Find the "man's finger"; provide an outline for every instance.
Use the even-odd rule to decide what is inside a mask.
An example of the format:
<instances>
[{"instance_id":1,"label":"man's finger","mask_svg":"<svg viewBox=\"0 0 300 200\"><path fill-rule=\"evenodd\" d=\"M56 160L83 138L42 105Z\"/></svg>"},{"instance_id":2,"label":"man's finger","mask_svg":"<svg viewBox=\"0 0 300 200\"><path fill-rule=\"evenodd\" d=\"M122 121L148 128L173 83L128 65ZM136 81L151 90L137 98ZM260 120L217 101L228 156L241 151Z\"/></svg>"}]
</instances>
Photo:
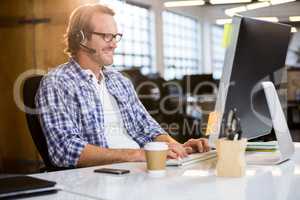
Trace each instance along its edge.
<instances>
[{"instance_id":1,"label":"man's finger","mask_svg":"<svg viewBox=\"0 0 300 200\"><path fill-rule=\"evenodd\" d=\"M196 143L198 151L198 152L202 153L204 150L202 143L202 141L198 140Z\"/></svg>"},{"instance_id":2,"label":"man's finger","mask_svg":"<svg viewBox=\"0 0 300 200\"><path fill-rule=\"evenodd\" d=\"M185 144L188 146L192 147L195 151L199 152L203 152L204 150L203 146L202 141L201 139L191 139Z\"/></svg>"},{"instance_id":3,"label":"man's finger","mask_svg":"<svg viewBox=\"0 0 300 200\"><path fill-rule=\"evenodd\" d=\"M202 143L205 151L209 151L210 149L208 142L208 140L206 139L202 139Z\"/></svg>"},{"instance_id":4,"label":"man's finger","mask_svg":"<svg viewBox=\"0 0 300 200\"><path fill-rule=\"evenodd\" d=\"M185 147L192 147L192 148L196 147L196 141L198 141L194 139L190 139L182 145Z\"/></svg>"},{"instance_id":5,"label":"man's finger","mask_svg":"<svg viewBox=\"0 0 300 200\"><path fill-rule=\"evenodd\" d=\"M177 159L178 157L178 155L174 152L171 150L169 150L167 156L168 159Z\"/></svg>"},{"instance_id":6,"label":"man's finger","mask_svg":"<svg viewBox=\"0 0 300 200\"><path fill-rule=\"evenodd\" d=\"M192 147L188 146L186 147L184 147L186 152L189 154L195 153L194 152L194 151Z\"/></svg>"},{"instance_id":7,"label":"man's finger","mask_svg":"<svg viewBox=\"0 0 300 200\"><path fill-rule=\"evenodd\" d=\"M178 147L175 147L171 150L174 150L172 151L178 154L178 156L182 158L187 156L187 153L186 153L184 148L181 148L177 146Z\"/></svg>"},{"instance_id":8,"label":"man's finger","mask_svg":"<svg viewBox=\"0 0 300 200\"><path fill-rule=\"evenodd\" d=\"M185 150L182 145L178 144L169 144L169 149L176 153L179 157L186 157L188 155L186 151Z\"/></svg>"},{"instance_id":9,"label":"man's finger","mask_svg":"<svg viewBox=\"0 0 300 200\"><path fill-rule=\"evenodd\" d=\"M202 138L198 140L202 143L203 151L206 152L210 150L209 146L208 141L206 138Z\"/></svg>"},{"instance_id":10,"label":"man's finger","mask_svg":"<svg viewBox=\"0 0 300 200\"><path fill-rule=\"evenodd\" d=\"M191 139L186 142L183 146L186 148L190 147L194 150L193 151L192 153L197 152L206 152L210 150L208 143L208 140L205 138L201 138L199 139Z\"/></svg>"}]
</instances>

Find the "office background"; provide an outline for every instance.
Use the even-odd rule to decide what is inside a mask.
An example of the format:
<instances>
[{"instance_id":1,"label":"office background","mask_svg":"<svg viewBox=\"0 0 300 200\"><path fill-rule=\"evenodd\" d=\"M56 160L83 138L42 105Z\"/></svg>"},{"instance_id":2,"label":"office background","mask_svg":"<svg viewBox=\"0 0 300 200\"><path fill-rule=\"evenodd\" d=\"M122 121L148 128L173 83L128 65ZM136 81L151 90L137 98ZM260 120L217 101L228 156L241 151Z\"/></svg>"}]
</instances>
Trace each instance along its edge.
<instances>
[{"instance_id":1,"label":"office background","mask_svg":"<svg viewBox=\"0 0 300 200\"><path fill-rule=\"evenodd\" d=\"M146 80L150 80L156 83L178 83L185 89L187 77L193 75L200 80L208 80L217 85L222 72L225 51L224 38L224 27L221 21L216 20L231 18L224 13L228 9L245 5L241 4L212 5L208 3L202 6L180 7L165 7L163 0L134 0L130 1L108 0L101 1L91 0L28 0L24 1L18 0L1 0L0 5L0 89L1 93L0 104L0 172L20 173L37 172L42 163L28 130L24 113L17 105L18 89L18 82L32 70L38 70L44 73L67 60L67 55L63 53L64 46L63 37L71 11L78 6L87 3L104 2L115 8L117 21L120 31L125 34L116 51L115 62L115 67L122 71L131 78L136 86ZM279 22L291 24L294 28L293 30L286 62L287 69L288 107L287 111L288 121L292 131L294 141L300 141L299 125L300 121L299 107L300 95L300 32L300 22L291 22L289 16L300 16L300 1L286 3L239 13L251 17L277 17ZM189 118L192 122L202 117L195 115L189 116L185 113L179 113L177 117ZM165 122L164 116L152 114L159 121ZM143 101L145 107L151 110L152 102ZM182 91L185 95L190 91Z\"/></svg>"}]
</instances>

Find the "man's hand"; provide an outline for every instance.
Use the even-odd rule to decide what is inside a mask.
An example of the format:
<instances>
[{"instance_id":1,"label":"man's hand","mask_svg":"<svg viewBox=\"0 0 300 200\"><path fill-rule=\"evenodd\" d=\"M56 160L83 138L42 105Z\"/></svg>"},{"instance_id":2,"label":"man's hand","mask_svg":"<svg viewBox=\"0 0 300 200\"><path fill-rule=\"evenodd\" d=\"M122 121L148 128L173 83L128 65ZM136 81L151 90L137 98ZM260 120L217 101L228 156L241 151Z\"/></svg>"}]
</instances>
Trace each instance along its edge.
<instances>
[{"instance_id":1,"label":"man's hand","mask_svg":"<svg viewBox=\"0 0 300 200\"><path fill-rule=\"evenodd\" d=\"M188 155L185 148L184 148L182 144L179 143L170 136L167 134L161 134L155 138L155 141L161 142L165 142L167 143L169 148L167 158L170 159L176 159L186 157Z\"/></svg>"},{"instance_id":2,"label":"man's hand","mask_svg":"<svg viewBox=\"0 0 300 200\"><path fill-rule=\"evenodd\" d=\"M191 139L184 143L183 146L186 150L188 154L199 152L202 153L202 152L206 152L210 150L208 143L208 140L205 138L202 138L198 139Z\"/></svg>"},{"instance_id":3,"label":"man's hand","mask_svg":"<svg viewBox=\"0 0 300 200\"><path fill-rule=\"evenodd\" d=\"M168 157L170 159L174 159L183 158L187 156L188 156L188 154L186 150L182 144L178 143L169 143L168 146L169 146Z\"/></svg>"},{"instance_id":4,"label":"man's hand","mask_svg":"<svg viewBox=\"0 0 300 200\"><path fill-rule=\"evenodd\" d=\"M210 150L209 146L208 145L208 140L204 138L198 139L191 139L186 142L183 144L181 144L179 143L167 134L163 134L158 136L155 138L155 141L165 142L168 143L169 149L168 154L168 158L170 159L174 159L183 158L187 156L189 154L197 152L205 152Z\"/></svg>"}]
</instances>

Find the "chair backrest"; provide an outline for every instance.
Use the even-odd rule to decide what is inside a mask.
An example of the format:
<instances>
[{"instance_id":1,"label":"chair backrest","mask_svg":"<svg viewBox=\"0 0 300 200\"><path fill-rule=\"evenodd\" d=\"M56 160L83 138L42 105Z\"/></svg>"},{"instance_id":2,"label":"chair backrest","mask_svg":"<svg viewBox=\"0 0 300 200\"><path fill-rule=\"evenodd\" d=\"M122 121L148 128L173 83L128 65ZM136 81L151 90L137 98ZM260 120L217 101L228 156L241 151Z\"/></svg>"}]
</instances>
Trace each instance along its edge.
<instances>
[{"instance_id":1,"label":"chair backrest","mask_svg":"<svg viewBox=\"0 0 300 200\"><path fill-rule=\"evenodd\" d=\"M4 170L3 170L2 157L0 152L0 176Z\"/></svg>"},{"instance_id":2,"label":"chair backrest","mask_svg":"<svg viewBox=\"0 0 300 200\"><path fill-rule=\"evenodd\" d=\"M35 75L28 78L24 81L23 92L23 101L25 106L26 114L27 125L34 142L43 160L46 167L45 171L53 171L65 169L67 168L59 168L53 165L50 160L48 152L48 148L47 146L46 139L43 133L42 128L39 122L38 115L33 113L29 112L29 108L34 109L36 108L35 103L35 97L41 80L43 76L41 75Z\"/></svg>"}]
</instances>

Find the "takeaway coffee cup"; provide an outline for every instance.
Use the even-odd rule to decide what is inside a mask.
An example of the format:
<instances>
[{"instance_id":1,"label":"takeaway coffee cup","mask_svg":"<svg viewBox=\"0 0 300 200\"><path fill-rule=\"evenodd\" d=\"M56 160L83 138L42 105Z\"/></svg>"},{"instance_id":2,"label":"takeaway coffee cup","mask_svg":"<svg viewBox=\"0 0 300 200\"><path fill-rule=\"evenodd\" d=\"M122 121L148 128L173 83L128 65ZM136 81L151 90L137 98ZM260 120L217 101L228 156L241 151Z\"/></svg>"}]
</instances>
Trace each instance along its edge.
<instances>
[{"instance_id":1,"label":"takeaway coffee cup","mask_svg":"<svg viewBox=\"0 0 300 200\"><path fill-rule=\"evenodd\" d=\"M165 172L166 161L168 149L168 145L164 142L149 142L151 143L147 143L144 148L145 149L147 164L147 169L149 174L152 175L163 175Z\"/></svg>"}]
</instances>

